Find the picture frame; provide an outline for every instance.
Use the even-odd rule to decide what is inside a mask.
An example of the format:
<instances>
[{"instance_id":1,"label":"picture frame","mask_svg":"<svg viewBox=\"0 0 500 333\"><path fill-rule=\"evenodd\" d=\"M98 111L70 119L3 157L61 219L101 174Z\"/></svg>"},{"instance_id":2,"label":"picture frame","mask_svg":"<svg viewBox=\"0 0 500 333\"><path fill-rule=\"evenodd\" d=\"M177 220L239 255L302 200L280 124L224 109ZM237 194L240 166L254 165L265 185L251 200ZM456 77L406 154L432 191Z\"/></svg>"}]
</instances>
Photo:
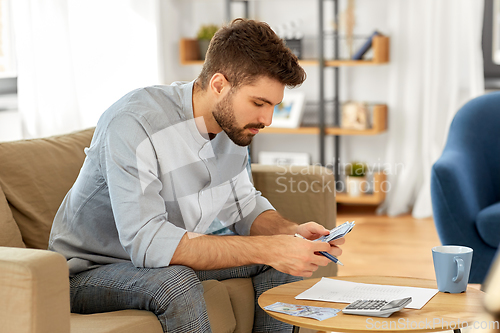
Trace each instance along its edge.
<instances>
[{"instance_id":1,"label":"picture frame","mask_svg":"<svg viewBox=\"0 0 500 333\"><path fill-rule=\"evenodd\" d=\"M350 101L352 102L347 102L342 105L342 114L341 127L347 129L364 130L369 128L369 112L367 103L359 102L354 102Z\"/></svg>"},{"instance_id":2,"label":"picture frame","mask_svg":"<svg viewBox=\"0 0 500 333\"><path fill-rule=\"evenodd\" d=\"M258 163L265 165L296 165L305 166L310 165L310 155L307 153L285 152L273 152L261 151L258 155Z\"/></svg>"},{"instance_id":3,"label":"picture frame","mask_svg":"<svg viewBox=\"0 0 500 333\"><path fill-rule=\"evenodd\" d=\"M302 119L304 108L305 93L298 91L291 91L285 88L283 99L281 103L275 106L272 123L269 127L292 128L296 128L300 126Z\"/></svg>"}]
</instances>

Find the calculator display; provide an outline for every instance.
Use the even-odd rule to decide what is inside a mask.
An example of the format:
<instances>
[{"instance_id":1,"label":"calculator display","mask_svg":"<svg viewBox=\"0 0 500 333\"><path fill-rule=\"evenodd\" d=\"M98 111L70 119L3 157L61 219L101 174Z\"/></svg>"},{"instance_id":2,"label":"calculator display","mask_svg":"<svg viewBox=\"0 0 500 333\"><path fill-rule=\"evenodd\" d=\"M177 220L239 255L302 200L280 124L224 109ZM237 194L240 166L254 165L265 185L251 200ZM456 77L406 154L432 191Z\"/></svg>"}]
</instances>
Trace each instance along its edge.
<instances>
[{"instance_id":1,"label":"calculator display","mask_svg":"<svg viewBox=\"0 0 500 333\"><path fill-rule=\"evenodd\" d=\"M396 308L400 307L403 302L401 301L403 300L393 300L385 305L382 309L387 309Z\"/></svg>"}]
</instances>

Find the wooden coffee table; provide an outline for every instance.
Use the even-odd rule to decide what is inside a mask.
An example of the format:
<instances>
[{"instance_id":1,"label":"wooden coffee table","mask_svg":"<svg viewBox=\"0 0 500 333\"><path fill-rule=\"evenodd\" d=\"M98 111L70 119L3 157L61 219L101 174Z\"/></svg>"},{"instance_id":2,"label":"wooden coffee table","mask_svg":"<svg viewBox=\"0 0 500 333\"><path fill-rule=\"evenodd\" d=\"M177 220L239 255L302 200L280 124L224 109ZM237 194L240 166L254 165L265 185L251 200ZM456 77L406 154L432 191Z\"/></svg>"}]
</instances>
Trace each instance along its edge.
<instances>
[{"instance_id":1,"label":"wooden coffee table","mask_svg":"<svg viewBox=\"0 0 500 333\"><path fill-rule=\"evenodd\" d=\"M395 332L406 331L413 333L453 330L457 333L460 329L472 324L483 311L482 302L484 292L469 287L465 293L458 294L438 293L420 310L412 309L404 309L386 318L382 318L351 315L346 315L340 312L334 317L321 321L309 318L297 317L270 311L266 311L270 316L284 322L294 325L294 332L298 332L298 327L314 329L319 331L352 332L364 332L368 331L385 332ZM303 300L296 300L294 297L311 287L321 279L315 278L287 284L268 290L260 296L258 302L262 308L277 302L342 309L347 306L347 303L338 303ZM417 287L437 289L436 281L432 280L412 278L372 276L354 276L350 277L331 277L335 279L363 283Z\"/></svg>"}]
</instances>

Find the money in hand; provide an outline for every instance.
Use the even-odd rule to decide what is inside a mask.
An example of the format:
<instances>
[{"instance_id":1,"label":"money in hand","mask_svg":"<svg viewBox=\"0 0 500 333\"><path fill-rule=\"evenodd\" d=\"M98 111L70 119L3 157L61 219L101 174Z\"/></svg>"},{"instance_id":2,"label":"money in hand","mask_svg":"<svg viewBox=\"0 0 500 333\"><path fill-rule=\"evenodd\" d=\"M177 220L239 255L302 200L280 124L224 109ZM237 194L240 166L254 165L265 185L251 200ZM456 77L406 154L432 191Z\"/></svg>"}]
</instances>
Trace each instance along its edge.
<instances>
[{"instance_id":1,"label":"money in hand","mask_svg":"<svg viewBox=\"0 0 500 333\"><path fill-rule=\"evenodd\" d=\"M351 231L355 224L354 221L352 222L346 222L330 230L330 231L329 235L323 236L315 240L316 241L325 242L329 242L333 240L341 238Z\"/></svg>"}]
</instances>

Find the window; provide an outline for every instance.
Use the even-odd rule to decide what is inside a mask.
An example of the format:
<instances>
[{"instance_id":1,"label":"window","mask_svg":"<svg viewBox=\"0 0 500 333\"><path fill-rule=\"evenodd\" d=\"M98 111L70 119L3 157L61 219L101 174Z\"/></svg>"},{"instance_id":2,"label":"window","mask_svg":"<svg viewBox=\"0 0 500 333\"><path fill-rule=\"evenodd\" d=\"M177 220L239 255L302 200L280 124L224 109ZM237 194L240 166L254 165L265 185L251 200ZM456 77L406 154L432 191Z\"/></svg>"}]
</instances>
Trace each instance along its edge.
<instances>
[{"instance_id":1,"label":"window","mask_svg":"<svg viewBox=\"0 0 500 333\"><path fill-rule=\"evenodd\" d=\"M0 77L16 77L16 66L14 49L13 36L10 11L10 0L0 0Z\"/></svg>"},{"instance_id":2,"label":"window","mask_svg":"<svg viewBox=\"0 0 500 333\"><path fill-rule=\"evenodd\" d=\"M17 93L17 83L16 60L13 36L10 5L12 0L0 0L0 95Z\"/></svg>"},{"instance_id":3,"label":"window","mask_svg":"<svg viewBox=\"0 0 500 333\"><path fill-rule=\"evenodd\" d=\"M500 89L500 0L485 0L484 9L483 29L482 40L483 58L484 66L485 88L488 89Z\"/></svg>"}]
</instances>

